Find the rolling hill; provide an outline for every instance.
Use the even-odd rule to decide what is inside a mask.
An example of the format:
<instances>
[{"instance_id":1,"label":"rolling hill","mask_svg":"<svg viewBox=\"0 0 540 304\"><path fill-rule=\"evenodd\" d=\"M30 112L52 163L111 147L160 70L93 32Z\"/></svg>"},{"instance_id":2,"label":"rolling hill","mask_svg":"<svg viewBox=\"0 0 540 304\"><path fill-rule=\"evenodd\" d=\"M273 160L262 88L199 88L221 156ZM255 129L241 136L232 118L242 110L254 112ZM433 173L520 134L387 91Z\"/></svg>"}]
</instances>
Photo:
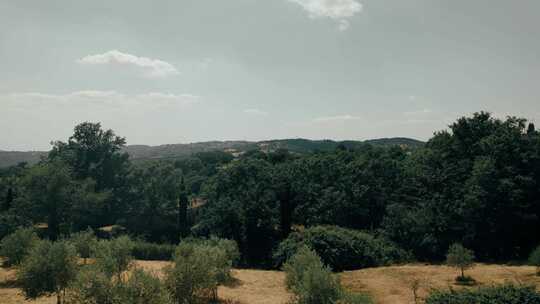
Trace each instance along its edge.
<instances>
[{"instance_id":1,"label":"rolling hill","mask_svg":"<svg viewBox=\"0 0 540 304\"><path fill-rule=\"evenodd\" d=\"M362 141L356 141L350 140L344 141L322 140L312 140L299 138L295 139L284 139L261 141L256 142L248 141L214 141L183 144L171 144L155 146L141 145L128 145L123 150L128 153L133 160L156 159L165 159L185 157L199 152L222 151L228 152L234 155L251 150L260 150L266 152L281 149L286 149L292 152L299 153L309 153L317 151L331 151L341 146L351 149L357 148L363 145L368 144L379 146L399 146L406 149L413 149L423 146L424 142L409 138L398 138L385 138ZM48 153L44 151L0 151L0 167L8 167L23 162L31 164L37 163L41 157Z\"/></svg>"}]
</instances>

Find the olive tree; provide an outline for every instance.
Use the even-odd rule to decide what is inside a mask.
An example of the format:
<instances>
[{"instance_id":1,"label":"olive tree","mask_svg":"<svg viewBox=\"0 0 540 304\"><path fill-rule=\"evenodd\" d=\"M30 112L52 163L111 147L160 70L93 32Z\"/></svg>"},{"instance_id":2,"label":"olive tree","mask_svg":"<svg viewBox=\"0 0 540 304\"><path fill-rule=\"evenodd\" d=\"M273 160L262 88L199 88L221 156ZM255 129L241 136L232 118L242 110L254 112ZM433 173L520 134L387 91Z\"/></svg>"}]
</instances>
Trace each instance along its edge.
<instances>
[{"instance_id":1,"label":"olive tree","mask_svg":"<svg viewBox=\"0 0 540 304\"><path fill-rule=\"evenodd\" d=\"M530 254L529 259L529 264L535 266L536 266L536 271L538 276L540 276L540 246L539 246Z\"/></svg>"},{"instance_id":2,"label":"olive tree","mask_svg":"<svg viewBox=\"0 0 540 304\"><path fill-rule=\"evenodd\" d=\"M34 299L43 295L55 294L57 298L57 303L60 304L64 303L65 293L67 287L76 277L78 270L76 249L72 245L65 241L52 242L46 241L39 241L36 246L31 249L28 255L23 261L17 274L18 279L21 283L23 292L27 298Z\"/></svg>"},{"instance_id":3,"label":"olive tree","mask_svg":"<svg viewBox=\"0 0 540 304\"><path fill-rule=\"evenodd\" d=\"M295 303L302 304L332 304L339 301L346 302L344 298L344 293L341 287L338 279L334 276L329 268L323 264L319 256L308 247L304 246L284 264L283 268L286 274L286 287L295 295Z\"/></svg>"},{"instance_id":4,"label":"olive tree","mask_svg":"<svg viewBox=\"0 0 540 304\"><path fill-rule=\"evenodd\" d=\"M460 269L461 273L461 278L465 278L464 271L466 269L472 268L474 265L474 255L473 251L466 248L461 245L456 243L451 246L448 251L446 258L446 265Z\"/></svg>"},{"instance_id":5,"label":"olive tree","mask_svg":"<svg viewBox=\"0 0 540 304\"><path fill-rule=\"evenodd\" d=\"M37 242L39 240L37 235L32 228L20 228L13 233L3 238L0 244L0 256L6 258L5 265L19 265L23 260L23 259Z\"/></svg>"},{"instance_id":6,"label":"olive tree","mask_svg":"<svg viewBox=\"0 0 540 304\"><path fill-rule=\"evenodd\" d=\"M92 229L89 228L85 231L76 233L71 236L70 241L75 247L80 257L84 259L84 264L87 264L87 259L92 255L92 251L96 246L98 241Z\"/></svg>"},{"instance_id":7,"label":"olive tree","mask_svg":"<svg viewBox=\"0 0 540 304\"><path fill-rule=\"evenodd\" d=\"M122 236L114 239L99 241L95 247L93 253L96 259L96 265L109 276L115 275L118 281L122 281L122 273L130 268L133 260L132 253L134 243L128 236Z\"/></svg>"},{"instance_id":8,"label":"olive tree","mask_svg":"<svg viewBox=\"0 0 540 304\"><path fill-rule=\"evenodd\" d=\"M230 271L232 262L225 251L219 247L189 243L182 243L177 248L175 252L174 261L173 265L165 269L165 283L175 302L179 304L189 304L196 303L201 299L211 297L217 299L217 287L230 278Z\"/></svg>"}]
</instances>

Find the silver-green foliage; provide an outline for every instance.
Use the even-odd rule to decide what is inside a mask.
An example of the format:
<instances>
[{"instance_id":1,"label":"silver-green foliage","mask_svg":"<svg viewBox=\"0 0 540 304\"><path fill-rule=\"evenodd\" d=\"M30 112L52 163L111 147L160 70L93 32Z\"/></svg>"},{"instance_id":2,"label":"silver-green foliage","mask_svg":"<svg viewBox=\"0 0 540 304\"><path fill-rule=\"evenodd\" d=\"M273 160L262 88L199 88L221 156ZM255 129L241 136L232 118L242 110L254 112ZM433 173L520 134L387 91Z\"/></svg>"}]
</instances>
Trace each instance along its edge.
<instances>
[{"instance_id":1,"label":"silver-green foliage","mask_svg":"<svg viewBox=\"0 0 540 304\"><path fill-rule=\"evenodd\" d=\"M106 275L111 276L116 275L119 281L122 277L122 273L130 267L133 261L132 252L134 245L133 241L128 236L123 236L110 240L103 240L98 242L93 251L96 260L96 264Z\"/></svg>"},{"instance_id":2,"label":"silver-green foliage","mask_svg":"<svg viewBox=\"0 0 540 304\"><path fill-rule=\"evenodd\" d=\"M6 259L5 263L8 265L18 265L22 262L24 258L32 248L37 242L39 240L37 235L32 228L20 228L13 233L3 238L0 244L0 256L2 256Z\"/></svg>"},{"instance_id":3,"label":"silver-green foliage","mask_svg":"<svg viewBox=\"0 0 540 304\"><path fill-rule=\"evenodd\" d=\"M202 299L217 298L217 287L229 280L231 276L230 272L232 263L225 250L215 246L204 245L185 242L179 245L176 250L173 265L165 269L165 283L176 303L190 304L199 302Z\"/></svg>"},{"instance_id":4,"label":"silver-green foliage","mask_svg":"<svg viewBox=\"0 0 540 304\"><path fill-rule=\"evenodd\" d=\"M329 268L323 264L319 256L309 248L304 246L284 264L283 268L286 274L286 286L295 295L295 303L302 304L332 304L343 298L344 294L339 282L338 278L334 276Z\"/></svg>"},{"instance_id":5,"label":"silver-green foliage","mask_svg":"<svg viewBox=\"0 0 540 304\"><path fill-rule=\"evenodd\" d=\"M530 254L529 259L529 264L537 267L537 275L540 276L540 246L539 246Z\"/></svg>"},{"instance_id":6,"label":"silver-green foliage","mask_svg":"<svg viewBox=\"0 0 540 304\"><path fill-rule=\"evenodd\" d=\"M468 249L464 247L460 244L453 244L449 249L446 258L446 265L457 268L461 270L461 277L464 277L464 270L474 267L474 255L473 251Z\"/></svg>"},{"instance_id":7,"label":"silver-green foliage","mask_svg":"<svg viewBox=\"0 0 540 304\"><path fill-rule=\"evenodd\" d=\"M69 241L74 245L80 257L84 259L86 265L86 259L92 255L92 251L96 246L98 241L92 229L88 228L86 231L82 231L74 234L70 237Z\"/></svg>"},{"instance_id":8,"label":"silver-green foliage","mask_svg":"<svg viewBox=\"0 0 540 304\"><path fill-rule=\"evenodd\" d=\"M18 281L21 283L23 292L27 298L36 298L43 295L53 294L57 294L58 303L61 303L67 287L76 277L78 269L76 249L72 245L65 241L50 242L48 241L39 241L30 251L21 264L18 273Z\"/></svg>"}]
</instances>

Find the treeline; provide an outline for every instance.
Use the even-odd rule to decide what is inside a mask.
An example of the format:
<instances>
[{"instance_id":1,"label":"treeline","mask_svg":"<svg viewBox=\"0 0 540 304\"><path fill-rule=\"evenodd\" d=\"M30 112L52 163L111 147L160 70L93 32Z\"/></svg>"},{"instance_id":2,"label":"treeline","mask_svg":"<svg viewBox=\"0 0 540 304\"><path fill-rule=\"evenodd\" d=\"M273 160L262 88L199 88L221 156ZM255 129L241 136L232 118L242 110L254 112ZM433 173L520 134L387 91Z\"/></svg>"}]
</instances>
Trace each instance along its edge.
<instances>
[{"instance_id":1,"label":"treeline","mask_svg":"<svg viewBox=\"0 0 540 304\"><path fill-rule=\"evenodd\" d=\"M526 119L511 117L501 120L482 112L457 119L446 131L436 132L424 147L409 150L398 147L378 147L367 144L353 148L340 146L335 151L301 154L280 150L268 153L256 151L248 152L236 159L224 152L202 153L174 161L151 161L133 164L120 150L126 141L98 124L86 123L76 126L73 136L66 142L55 142L49 156L33 167L18 166L3 170L0 179L0 196L3 200L0 218L0 238L20 226L46 223L46 234L51 239L84 229L115 225L138 237L154 242L175 243L186 237L216 236L235 240L240 248L242 264L253 266L274 267L285 261L287 249L307 243L331 265L316 244L359 244L353 249L341 246L338 255L347 256L346 250L358 253L359 248L375 248L363 254L372 266L413 258L424 260L442 260L451 244L460 243L473 250L479 260L524 259L540 241L540 133ZM334 265L334 269L348 269L348 265Z\"/></svg>"}]
</instances>

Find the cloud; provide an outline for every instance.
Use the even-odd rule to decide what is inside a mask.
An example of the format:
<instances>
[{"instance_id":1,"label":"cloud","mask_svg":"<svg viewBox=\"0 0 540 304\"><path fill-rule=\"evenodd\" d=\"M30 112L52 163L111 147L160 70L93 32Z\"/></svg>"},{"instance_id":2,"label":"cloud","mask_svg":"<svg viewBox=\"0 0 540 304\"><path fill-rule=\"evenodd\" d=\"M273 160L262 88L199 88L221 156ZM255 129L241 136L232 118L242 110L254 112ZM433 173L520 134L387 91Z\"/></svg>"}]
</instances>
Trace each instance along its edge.
<instances>
[{"instance_id":1,"label":"cloud","mask_svg":"<svg viewBox=\"0 0 540 304\"><path fill-rule=\"evenodd\" d=\"M363 118L359 116L348 115L350 114L346 114L344 115L331 116L319 117L312 120L315 122L327 122L344 121L359 120Z\"/></svg>"},{"instance_id":2,"label":"cloud","mask_svg":"<svg viewBox=\"0 0 540 304\"><path fill-rule=\"evenodd\" d=\"M111 50L104 53L86 56L77 60L78 63L86 65L103 65L126 66L132 66L142 70L143 76L151 78L160 78L178 75L179 71L171 64L165 61L144 57L140 57L128 53L124 53L117 50Z\"/></svg>"},{"instance_id":3,"label":"cloud","mask_svg":"<svg viewBox=\"0 0 540 304\"><path fill-rule=\"evenodd\" d=\"M152 92L141 94L125 94L114 91L85 90L87 91L76 91L64 94L48 94L32 92L26 93L15 93L4 95L0 95L0 101L5 101L6 107L21 109L40 106L45 107L50 107L59 106L66 107L70 106L79 107L84 105L89 106L101 105L113 108L122 107L133 108L131 107L148 108L155 108L181 106L189 105L200 101L201 97L189 94L177 94L157 92Z\"/></svg>"},{"instance_id":4,"label":"cloud","mask_svg":"<svg viewBox=\"0 0 540 304\"><path fill-rule=\"evenodd\" d=\"M264 111L257 109L246 109L242 111L244 112L244 113L253 115L264 116L268 115L268 113Z\"/></svg>"},{"instance_id":5,"label":"cloud","mask_svg":"<svg viewBox=\"0 0 540 304\"><path fill-rule=\"evenodd\" d=\"M404 112L404 115L409 116L422 116L430 114L434 113L433 112L432 110L425 108L423 109L411 111L408 111Z\"/></svg>"},{"instance_id":6,"label":"cloud","mask_svg":"<svg viewBox=\"0 0 540 304\"><path fill-rule=\"evenodd\" d=\"M311 19L329 18L338 22L338 28L341 32L347 30L350 26L348 18L352 17L363 10L363 5L355 0L287 0L301 6L303 9L309 13Z\"/></svg>"}]
</instances>

